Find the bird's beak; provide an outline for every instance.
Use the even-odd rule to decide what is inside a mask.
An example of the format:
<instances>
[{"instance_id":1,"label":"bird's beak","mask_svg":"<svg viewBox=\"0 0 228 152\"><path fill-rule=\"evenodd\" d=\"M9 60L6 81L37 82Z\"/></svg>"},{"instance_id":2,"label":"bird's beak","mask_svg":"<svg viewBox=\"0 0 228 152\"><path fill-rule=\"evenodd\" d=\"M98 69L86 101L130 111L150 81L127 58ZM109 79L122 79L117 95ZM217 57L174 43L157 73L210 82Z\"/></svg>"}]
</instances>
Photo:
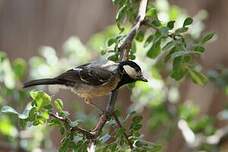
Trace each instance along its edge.
<instances>
[{"instance_id":1,"label":"bird's beak","mask_svg":"<svg viewBox=\"0 0 228 152\"><path fill-rule=\"evenodd\" d=\"M148 82L148 80L142 75L140 75L138 79L140 81Z\"/></svg>"}]
</instances>

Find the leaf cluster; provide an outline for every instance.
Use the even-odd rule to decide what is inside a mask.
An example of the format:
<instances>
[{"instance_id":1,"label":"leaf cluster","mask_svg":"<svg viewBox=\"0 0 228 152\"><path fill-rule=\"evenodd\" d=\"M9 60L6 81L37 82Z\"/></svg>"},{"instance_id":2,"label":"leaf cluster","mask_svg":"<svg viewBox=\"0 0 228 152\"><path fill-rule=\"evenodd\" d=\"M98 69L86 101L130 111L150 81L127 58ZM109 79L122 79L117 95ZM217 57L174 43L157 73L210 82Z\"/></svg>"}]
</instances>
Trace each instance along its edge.
<instances>
[{"instance_id":1,"label":"leaf cluster","mask_svg":"<svg viewBox=\"0 0 228 152\"><path fill-rule=\"evenodd\" d=\"M137 48L140 44L146 52L146 56L158 64L167 65L172 64L169 74L172 78L178 81L185 77L185 76L190 77L193 82L197 84L202 85L206 84L208 80L206 76L202 73L200 69L198 68L200 64L198 63L199 59L205 51L205 44L213 38L214 33L207 33L203 35L197 39L193 38L189 32L190 26L194 23L192 18L188 17L183 21L182 26L178 27L175 20L171 20L167 22L163 22L159 19L158 12L156 8L153 3L149 3L147 8L146 17L141 26L136 36L132 42L130 51L129 58L133 60L136 59L136 55L137 51L141 51ZM125 33L128 29L128 26L124 26L128 22L134 24L134 20L130 19L138 17L136 11L129 11L135 8L132 10L137 10L139 1L135 2L130 0L120 1L116 0L112 2L117 5L118 9L116 18L116 22L118 27L121 33L117 35L108 39L106 45L106 49L102 50L102 54L112 54L107 58L114 61L119 60L119 52L118 48L126 37Z\"/></svg>"}]
</instances>

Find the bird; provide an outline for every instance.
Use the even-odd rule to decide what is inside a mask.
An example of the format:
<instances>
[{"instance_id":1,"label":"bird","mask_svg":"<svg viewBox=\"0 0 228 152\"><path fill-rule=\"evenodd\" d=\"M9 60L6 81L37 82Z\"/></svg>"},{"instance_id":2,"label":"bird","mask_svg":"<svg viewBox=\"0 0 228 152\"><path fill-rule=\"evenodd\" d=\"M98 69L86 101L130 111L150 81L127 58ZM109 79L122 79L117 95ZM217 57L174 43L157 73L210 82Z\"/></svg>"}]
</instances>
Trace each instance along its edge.
<instances>
[{"instance_id":1,"label":"bird","mask_svg":"<svg viewBox=\"0 0 228 152\"><path fill-rule=\"evenodd\" d=\"M108 95L111 92L118 89L122 86L126 84L131 83L138 81L143 81L147 82L147 79L143 76L142 71L140 67L136 62L128 60L128 61L115 62L108 60L103 61L94 61L90 63L84 64L71 69L53 78L47 78L34 80L25 82L23 87L26 88L38 85L60 85L66 87L64 88L69 88L80 97L83 98L85 103L91 105L100 110L91 100L95 97Z\"/></svg>"}]
</instances>

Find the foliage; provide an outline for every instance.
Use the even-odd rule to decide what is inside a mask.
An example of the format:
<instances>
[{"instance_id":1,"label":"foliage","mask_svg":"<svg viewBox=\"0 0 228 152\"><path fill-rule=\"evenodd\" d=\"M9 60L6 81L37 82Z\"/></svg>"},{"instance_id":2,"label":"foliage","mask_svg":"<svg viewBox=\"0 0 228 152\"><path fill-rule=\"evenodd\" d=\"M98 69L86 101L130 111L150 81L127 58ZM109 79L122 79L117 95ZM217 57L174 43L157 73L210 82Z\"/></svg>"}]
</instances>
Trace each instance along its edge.
<instances>
[{"instance_id":1,"label":"foliage","mask_svg":"<svg viewBox=\"0 0 228 152\"><path fill-rule=\"evenodd\" d=\"M121 119L122 128L118 128L113 118L109 120L102 132L97 138L96 143L96 151L100 152L105 151L115 151L122 152L131 150L124 134L127 133L128 137L134 148L132 151L142 152L147 151L165 151L165 148L170 139L177 132L179 121L185 120L193 134L201 134L208 137L216 132L212 117L200 115L198 107L188 102L182 103L179 91L179 83L183 78L188 77L195 83L202 86L209 82L207 76L202 73L199 60L201 56L205 51L205 44L213 38L214 33L201 34L201 30L194 32L195 22L203 22L187 16L184 11L176 6L170 6L166 0L157 0L157 1L148 3L145 19L136 34L130 47L129 58L132 60L136 59L140 63L147 73L149 78L149 83L138 82L131 86L133 104L129 109L125 118L120 116L121 111L114 111ZM88 144L91 144L91 140L79 132L72 131L73 128L83 126L90 128L95 125L94 119L98 119L92 114L86 114L80 106L76 105L77 111L74 121L70 119L72 116L66 109L61 99L57 99L42 91L33 90L28 94L25 90L21 89L22 83L25 79L26 72L32 79L43 77L52 77L73 66L85 63L100 54L92 50L100 51L103 57L115 61L120 60L120 52L119 47L125 39L137 17L138 9L140 0L112 0L117 7L116 22L117 26L110 26L102 32L95 34L88 42L88 47L83 45L78 38L73 37L69 38L63 46L63 56L58 57L54 49L50 47L42 47L40 50L41 56L32 57L29 61L30 65L30 71L24 59L16 59L11 63L4 52L0 52L0 85L1 89L0 96L0 104L3 112L0 116L0 133L9 141L13 141L11 146L14 147L18 146L28 151L31 151L37 148L50 149L51 145L42 143L48 142L45 136L49 136L50 131L46 128L58 127L62 139L58 150L62 152L69 151L87 151ZM143 127L149 128L151 134L159 133L159 137L155 144L144 140L144 136L140 130ZM225 81L218 73L215 72L208 77L221 84ZM145 107L149 112L149 117L144 121L141 114ZM30 135L29 139L20 135L26 131ZM50 89L51 94L56 90ZM200 145L198 149L204 149ZM21 125L17 125L18 120Z\"/></svg>"},{"instance_id":2,"label":"foliage","mask_svg":"<svg viewBox=\"0 0 228 152\"><path fill-rule=\"evenodd\" d=\"M32 125L34 126L47 124L50 126L54 126L59 128L62 135L63 136L59 150L59 151L63 152L72 150L77 151L86 151L89 143L89 139L85 138L80 134L76 132L71 131L73 127L78 126L80 122L76 121L72 121L68 119L69 113L63 110L63 104L61 100L57 99L53 101L54 105L52 107L52 100L50 96L44 92L40 91L31 91L30 94L32 101L28 109L27 107L22 114L19 113L14 109L8 106L4 106L2 109L2 112L12 114L16 114L21 121L23 121L24 126ZM129 133L129 139L133 142L135 146L134 151L156 151L161 148L157 145L150 144L145 142L141 139L139 130L142 126L141 121L142 117L138 115L137 116L135 112L128 116L132 118L131 123L128 131ZM103 145L111 139L111 135L107 134L101 135L98 142L96 146L97 146L98 151L128 151L129 149L126 142L125 138L123 134L125 130L122 128L118 128L111 134L116 134L112 138L117 139L111 144ZM56 115L64 119L69 120L69 123L66 122L54 117L50 118L54 110L57 114ZM109 124L114 128L116 124Z\"/></svg>"},{"instance_id":3,"label":"foliage","mask_svg":"<svg viewBox=\"0 0 228 152\"><path fill-rule=\"evenodd\" d=\"M206 42L212 39L214 35L213 33L208 33L196 39L191 36L191 33L187 33L189 29L189 26L193 23L193 19L190 17L186 17L181 26L174 24L177 22L170 17L170 21L161 21L159 18L159 13L156 7L153 3L149 3L146 14L146 17L142 29L139 30L133 43L130 53L130 58L135 60L136 47L138 46L134 43L140 43L140 45L143 45L146 52L147 57L153 59L157 58L162 55L165 64L172 63L172 68L170 72L171 77L176 80L181 80L183 77L188 76L192 79L193 82L197 84L202 85L206 84L207 78L197 68L198 64L197 59L205 50L204 46ZM125 29L122 23L128 21L133 24L137 15L137 12L131 10L138 10L133 8L137 8L136 5L138 1L133 2L129 0L123 1L119 1L117 0L113 2L119 7L117 14L116 21L121 33L107 40L107 44L108 50L111 54L110 59L115 61L118 60L118 46L121 42L126 36L123 32Z\"/></svg>"}]
</instances>

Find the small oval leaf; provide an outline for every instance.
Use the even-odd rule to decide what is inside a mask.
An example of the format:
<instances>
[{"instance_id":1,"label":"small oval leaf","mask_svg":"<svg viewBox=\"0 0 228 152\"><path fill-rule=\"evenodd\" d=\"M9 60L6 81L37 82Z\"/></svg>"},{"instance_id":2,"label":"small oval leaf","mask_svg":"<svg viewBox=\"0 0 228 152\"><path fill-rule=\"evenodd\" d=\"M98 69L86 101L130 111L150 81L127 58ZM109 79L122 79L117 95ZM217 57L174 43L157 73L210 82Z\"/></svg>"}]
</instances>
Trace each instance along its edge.
<instances>
[{"instance_id":1,"label":"small oval leaf","mask_svg":"<svg viewBox=\"0 0 228 152\"><path fill-rule=\"evenodd\" d=\"M187 17L189 18L186 18L183 24L183 27L185 27L192 24L193 23L193 19L191 17Z\"/></svg>"}]
</instances>

